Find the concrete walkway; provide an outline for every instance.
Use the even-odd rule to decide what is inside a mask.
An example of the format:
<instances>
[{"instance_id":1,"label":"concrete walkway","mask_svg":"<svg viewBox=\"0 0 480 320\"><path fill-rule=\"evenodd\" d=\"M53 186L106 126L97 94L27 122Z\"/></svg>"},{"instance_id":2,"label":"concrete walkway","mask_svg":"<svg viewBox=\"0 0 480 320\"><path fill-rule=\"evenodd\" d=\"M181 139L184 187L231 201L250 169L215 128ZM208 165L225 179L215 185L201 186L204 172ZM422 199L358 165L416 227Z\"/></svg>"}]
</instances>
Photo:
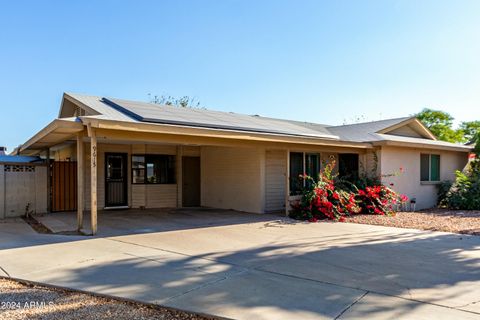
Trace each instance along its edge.
<instances>
[{"instance_id":1,"label":"concrete walkway","mask_svg":"<svg viewBox=\"0 0 480 320\"><path fill-rule=\"evenodd\" d=\"M341 223L301 223L270 215L258 215L216 210L181 210L169 212L133 211L100 213L99 235L95 237L48 235L38 235L20 220L0 224L0 272L18 278L156 303L182 309L241 319L480 319L480 237ZM75 217L70 214L57 214L55 225L74 223Z\"/></svg>"}]
</instances>

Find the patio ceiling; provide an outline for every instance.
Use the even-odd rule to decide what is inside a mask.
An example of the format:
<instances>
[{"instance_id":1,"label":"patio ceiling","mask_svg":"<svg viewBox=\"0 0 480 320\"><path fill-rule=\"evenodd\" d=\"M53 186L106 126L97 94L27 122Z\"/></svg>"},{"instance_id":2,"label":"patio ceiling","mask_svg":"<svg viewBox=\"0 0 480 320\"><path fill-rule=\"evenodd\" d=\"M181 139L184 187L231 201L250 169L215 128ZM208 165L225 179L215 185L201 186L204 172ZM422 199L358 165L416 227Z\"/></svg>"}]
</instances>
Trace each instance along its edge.
<instances>
[{"instance_id":1,"label":"patio ceiling","mask_svg":"<svg viewBox=\"0 0 480 320\"><path fill-rule=\"evenodd\" d=\"M80 122L75 121L72 117L68 119L56 119L40 131L21 146L19 150L19 154L25 155L34 154L49 147L54 146L72 138L75 134L84 130L84 125Z\"/></svg>"}]
</instances>

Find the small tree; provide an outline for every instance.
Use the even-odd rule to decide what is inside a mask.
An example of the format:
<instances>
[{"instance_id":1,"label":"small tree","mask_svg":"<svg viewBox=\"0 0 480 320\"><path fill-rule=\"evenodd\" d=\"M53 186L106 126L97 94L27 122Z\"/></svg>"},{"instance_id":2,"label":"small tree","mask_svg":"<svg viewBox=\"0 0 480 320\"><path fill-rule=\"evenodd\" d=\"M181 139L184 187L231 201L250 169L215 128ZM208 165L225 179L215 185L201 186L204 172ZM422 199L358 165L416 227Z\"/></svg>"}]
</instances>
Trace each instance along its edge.
<instances>
[{"instance_id":1,"label":"small tree","mask_svg":"<svg viewBox=\"0 0 480 320\"><path fill-rule=\"evenodd\" d=\"M460 129L461 131L462 129L465 140L465 142L471 142L471 143L475 142L478 138L478 134L480 131L480 121L476 121L462 122L460 125Z\"/></svg>"},{"instance_id":2,"label":"small tree","mask_svg":"<svg viewBox=\"0 0 480 320\"><path fill-rule=\"evenodd\" d=\"M477 160L480 158L480 132L477 132L475 136L472 140L475 142L475 146L473 150L472 150L475 155Z\"/></svg>"},{"instance_id":3,"label":"small tree","mask_svg":"<svg viewBox=\"0 0 480 320\"><path fill-rule=\"evenodd\" d=\"M456 130L452 128L454 118L449 114L443 111L424 108L423 110L415 115L425 126L429 128L432 133L440 140L451 142L464 142L463 130L460 129Z\"/></svg>"}]
</instances>

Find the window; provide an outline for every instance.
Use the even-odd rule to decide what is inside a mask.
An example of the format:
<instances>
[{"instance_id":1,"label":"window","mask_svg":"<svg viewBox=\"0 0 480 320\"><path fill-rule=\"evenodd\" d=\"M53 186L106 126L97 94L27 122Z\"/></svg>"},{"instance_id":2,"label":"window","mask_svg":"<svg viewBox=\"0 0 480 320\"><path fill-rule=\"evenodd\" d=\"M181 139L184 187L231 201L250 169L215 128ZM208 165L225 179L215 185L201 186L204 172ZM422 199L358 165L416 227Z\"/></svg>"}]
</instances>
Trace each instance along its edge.
<instances>
[{"instance_id":1,"label":"window","mask_svg":"<svg viewBox=\"0 0 480 320\"><path fill-rule=\"evenodd\" d=\"M320 155L318 154L305 154L305 159L306 171L305 169L306 174L315 179L316 180L318 179L320 168Z\"/></svg>"},{"instance_id":2,"label":"window","mask_svg":"<svg viewBox=\"0 0 480 320\"><path fill-rule=\"evenodd\" d=\"M132 155L132 184L173 184L176 182L175 175L175 156L171 155Z\"/></svg>"},{"instance_id":3,"label":"window","mask_svg":"<svg viewBox=\"0 0 480 320\"><path fill-rule=\"evenodd\" d=\"M359 154L339 154L339 177L349 181L353 182L358 179L359 175Z\"/></svg>"},{"instance_id":4,"label":"window","mask_svg":"<svg viewBox=\"0 0 480 320\"><path fill-rule=\"evenodd\" d=\"M123 165L124 165L124 160L126 160L123 155L118 155L108 154L105 161L107 162L106 171L107 179L112 180L117 180L122 179L125 173Z\"/></svg>"},{"instance_id":5,"label":"window","mask_svg":"<svg viewBox=\"0 0 480 320\"><path fill-rule=\"evenodd\" d=\"M318 177L320 169L320 155L315 153L290 152L290 179L289 183L290 189L290 195L299 195L305 185L305 180L299 177L305 173L310 176L316 180Z\"/></svg>"},{"instance_id":6,"label":"window","mask_svg":"<svg viewBox=\"0 0 480 320\"><path fill-rule=\"evenodd\" d=\"M141 184L145 183L145 156L134 156L136 155L132 156L132 183L135 184Z\"/></svg>"},{"instance_id":7,"label":"window","mask_svg":"<svg viewBox=\"0 0 480 320\"><path fill-rule=\"evenodd\" d=\"M303 186L303 180L298 177L303 174L303 153L293 152L290 155L290 194L295 195L300 194L301 190Z\"/></svg>"},{"instance_id":8,"label":"window","mask_svg":"<svg viewBox=\"0 0 480 320\"><path fill-rule=\"evenodd\" d=\"M420 169L421 181L440 181L440 155L430 154L421 154Z\"/></svg>"}]
</instances>

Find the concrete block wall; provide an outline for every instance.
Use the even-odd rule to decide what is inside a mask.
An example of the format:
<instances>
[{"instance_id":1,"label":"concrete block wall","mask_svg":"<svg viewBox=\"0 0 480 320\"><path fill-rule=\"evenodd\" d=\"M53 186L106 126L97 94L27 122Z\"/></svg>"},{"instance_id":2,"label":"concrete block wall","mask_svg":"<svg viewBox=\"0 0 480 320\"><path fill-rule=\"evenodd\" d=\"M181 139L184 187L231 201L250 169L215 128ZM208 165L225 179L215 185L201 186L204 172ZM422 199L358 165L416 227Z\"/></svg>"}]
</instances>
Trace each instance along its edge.
<instances>
[{"instance_id":1,"label":"concrete block wall","mask_svg":"<svg viewBox=\"0 0 480 320\"><path fill-rule=\"evenodd\" d=\"M5 171L6 166L31 166L31 164L0 164L0 219L23 216L25 214L27 206L32 213L45 213L47 210L47 168L43 165L34 165L34 171Z\"/></svg>"},{"instance_id":2,"label":"concrete block wall","mask_svg":"<svg viewBox=\"0 0 480 320\"><path fill-rule=\"evenodd\" d=\"M0 219L4 219L5 217L5 177L4 179L5 174L4 169L4 165L2 164L0 164Z\"/></svg>"}]
</instances>

